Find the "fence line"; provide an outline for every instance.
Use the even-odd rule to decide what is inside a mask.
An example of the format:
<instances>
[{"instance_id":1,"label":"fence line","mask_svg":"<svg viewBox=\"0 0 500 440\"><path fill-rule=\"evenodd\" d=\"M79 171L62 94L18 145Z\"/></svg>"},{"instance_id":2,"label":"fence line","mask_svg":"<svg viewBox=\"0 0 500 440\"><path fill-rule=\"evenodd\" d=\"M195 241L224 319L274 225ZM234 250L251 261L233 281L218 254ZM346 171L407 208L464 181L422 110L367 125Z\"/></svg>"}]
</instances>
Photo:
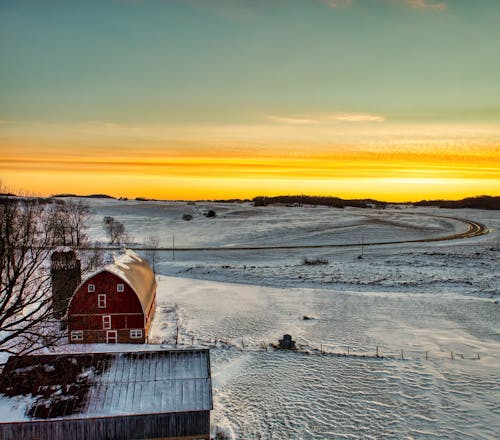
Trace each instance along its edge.
<instances>
[{"instance_id":1,"label":"fence line","mask_svg":"<svg viewBox=\"0 0 500 440\"><path fill-rule=\"evenodd\" d=\"M306 350L317 352L324 355L328 355L385 359L410 360L480 360L481 356L480 352L468 353L464 353L453 351L439 351L406 349L392 349L387 347L377 346L370 348L363 347L363 348L346 345L340 345L336 346L327 344L320 343L319 347L312 345Z\"/></svg>"},{"instance_id":2,"label":"fence line","mask_svg":"<svg viewBox=\"0 0 500 440\"><path fill-rule=\"evenodd\" d=\"M443 351L421 350L396 348L390 348L386 346L376 345L372 347L362 347L350 345L338 345L321 343L297 344L297 350L282 350L285 351L291 351L299 353L330 356L358 358L381 359L401 360L405 361L420 360L428 361L439 360L449 360L453 361L464 360L481 360L481 352L475 352L464 353L453 351ZM228 340L223 338L207 339L200 339L196 338L192 335L183 335L182 340L174 341L173 345L181 347L192 346L202 346L210 348L230 348L243 351L267 351L280 350L278 344L261 341L257 343L248 341L243 338L236 338L233 340ZM168 344L168 341L163 341L162 344Z\"/></svg>"}]
</instances>

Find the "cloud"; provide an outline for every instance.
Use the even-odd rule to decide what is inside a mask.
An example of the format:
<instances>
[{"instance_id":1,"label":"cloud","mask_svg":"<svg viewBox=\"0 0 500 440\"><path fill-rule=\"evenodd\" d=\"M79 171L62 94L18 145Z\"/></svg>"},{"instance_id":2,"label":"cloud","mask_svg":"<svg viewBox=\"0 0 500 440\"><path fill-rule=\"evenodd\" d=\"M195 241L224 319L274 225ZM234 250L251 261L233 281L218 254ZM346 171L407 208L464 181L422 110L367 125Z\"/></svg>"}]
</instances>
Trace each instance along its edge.
<instances>
[{"instance_id":1,"label":"cloud","mask_svg":"<svg viewBox=\"0 0 500 440\"><path fill-rule=\"evenodd\" d=\"M385 116L377 114L359 113L337 113L335 114L329 115L327 119L342 122L383 122L387 119Z\"/></svg>"},{"instance_id":2,"label":"cloud","mask_svg":"<svg viewBox=\"0 0 500 440\"><path fill-rule=\"evenodd\" d=\"M266 118L274 122L292 125L312 125L321 123L320 120L309 115L293 116L284 116L266 115Z\"/></svg>"},{"instance_id":3,"label":"cloud","mask_svg":"<svg viewBox=\"0 0 500 440\"><path fill-rule=\"evenodd\" d=\"M447 4L444 2L431 2L428 0L403 0L405 4L415 9L426 10L443 11L447 9Z\"/></svg>"},{"instance_id":4,"label":"cloud","mask_svg":"<svg viewBox=\"0 0 500 440\"><path fill-rule=\"evenodd\" d=\"M350 6L353 2L353 0L321 0L323 3L332 8L345 8Z\"/></svg>"},{"instance_id":5,"label":"cloud","mask_svg":"<svg viewBox=\"0 0 500 440\"><path fill-rule=\"evenodd\" d=\"M447 3L443 1L429 0L396 0L396 3L401 3L414 9L423 10L431 10L439 12L443 11L447 9ZM345 8L349 7L353 4L355 0L319 0L324 4L332 8Z\"/></svg>"},{"instance_id":6,"label":"cloud","mask_svg":"<svg viewBox=\"0 0 500 440\"><path fill-rule=\"evenodd\" d=\"M362 122L383 122L387 119L384 115L365 113L341 112L337 113L317 115L280 116L272 115L266 115L266 118L271 121L282 124L293 125L311 125L326 124L334 122L345 122L349 123Z\"/></svg>"}]
</instances>

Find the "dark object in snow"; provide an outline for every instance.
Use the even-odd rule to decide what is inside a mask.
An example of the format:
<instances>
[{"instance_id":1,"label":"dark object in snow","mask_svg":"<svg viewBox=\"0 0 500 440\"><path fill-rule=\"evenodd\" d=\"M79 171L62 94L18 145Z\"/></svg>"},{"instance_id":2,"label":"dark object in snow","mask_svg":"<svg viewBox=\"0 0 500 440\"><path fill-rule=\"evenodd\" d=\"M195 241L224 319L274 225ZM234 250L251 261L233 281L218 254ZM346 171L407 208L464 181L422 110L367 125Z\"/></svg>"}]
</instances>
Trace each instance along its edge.
<instances>
[{"instance_id":1,"label":"dark object in snow","mask_svg":"<svg viewBox=\"0 0 500 440\"><path fill-rule=\"evenodd\" d=\"M327 265L329 264L329 260L322 258L308 259L306 256L303 261L303 265Z\"/></svg>"},{"instance_id":2,"label":"dark object in snow","mask_svg":"<svg viewBox=\"0 0 500 440\"><path fill-rule=\"evenodd\" d=\"M0 377L0 393L4 394L2 402L17 408L24 407L25 412L13 411L11 415L3 416L0 428L0 439L43 438L58 440L90 438L122 439L126 438L209 439L212 398L209 351L205 349L189 350L160 350L108 353L104 352L17 356L10 357Z\"/></svg>"},{"instance_id":3,"label":"dark object in snow","mask_svg":"<svg viewBox=\"0 0 500 440\"><path fill-rule=\"evenodd\" d=\"M295 343L296 342L292 340L292 336L288 334L285 334L282 339L279 340L279 348L281 349L294 350L296 349Z\"/></svg>"},{"instance_id":4,"label":"dark object in snow","mask_svg":"<svg viewBox=\"0 0 500 440\"><path fill-rule=\"evenodd\" d=\"M305 320L314 320L315 318L305 315L304 314L302 319Z\"/></svg>"},{"instance_id":5,"label":"dark object in snow","mask_svg":"<svg viewBox=\"0 0 500 440\"><path fill-rule=\"evenodd\" d=\"M188 221L192 220L193 216L189 214L184 214L182 217L182 218L184 221Z\"/></svg>"},{"instance_id":6,"label":"dark object in snow","mask_svg":"<svg viewBox=\"0 0 500 440\"><path fill-rule=\"evenodd\" d=\"M205 213L204 212L205 217L210 218L215 218L216 216L216 215L215 211L211 210L210 210Z\"/></svg>"}]
</instances>

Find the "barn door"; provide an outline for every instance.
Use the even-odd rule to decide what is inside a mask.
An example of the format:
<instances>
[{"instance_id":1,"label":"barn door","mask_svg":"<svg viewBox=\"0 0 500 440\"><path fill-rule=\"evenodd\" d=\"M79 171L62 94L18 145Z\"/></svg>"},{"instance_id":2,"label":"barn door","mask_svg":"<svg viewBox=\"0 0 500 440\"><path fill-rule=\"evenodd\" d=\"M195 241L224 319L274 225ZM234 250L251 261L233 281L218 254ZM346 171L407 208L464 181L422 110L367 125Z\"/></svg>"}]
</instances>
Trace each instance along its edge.
<instances>
[{"instance_id":1,"label":"barn door","mask_svg":"<svg viewBox=\"0 0 500 440\"><path fill-rule=\"evenodd\" d=\"M111 330L113 331L107 331L106 334L106 342L109 343L117 343L117 331L115 330Z\"/></svg>"}]
</instances>

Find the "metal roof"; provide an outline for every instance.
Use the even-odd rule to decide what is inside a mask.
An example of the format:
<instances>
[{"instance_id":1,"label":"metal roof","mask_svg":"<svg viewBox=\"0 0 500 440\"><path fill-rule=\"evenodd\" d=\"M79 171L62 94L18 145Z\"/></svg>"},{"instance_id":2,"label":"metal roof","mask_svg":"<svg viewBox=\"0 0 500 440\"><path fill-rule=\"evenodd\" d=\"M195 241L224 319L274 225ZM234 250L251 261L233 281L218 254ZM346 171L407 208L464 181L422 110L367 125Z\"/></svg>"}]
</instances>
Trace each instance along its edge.
<instances>
[{"instance_id":1,"label":"metal roof","mask_svg":"<svg viewBox=\"0 0 500 440\"><path fill-rule=\"evenodd\" d=\"M28 420L64 418L88 418L118 415L130 415L195 411L208 411L212 409L212 394L209 351L205 349L169 350L101 353L53 354L47 355L11 356L0 377L0 392L4 393L0 400L8 399L15 405L20 405L23 401L22 396L26 396L24 417L0 421L5 422Z\"/></svg>"}]
</instances>

